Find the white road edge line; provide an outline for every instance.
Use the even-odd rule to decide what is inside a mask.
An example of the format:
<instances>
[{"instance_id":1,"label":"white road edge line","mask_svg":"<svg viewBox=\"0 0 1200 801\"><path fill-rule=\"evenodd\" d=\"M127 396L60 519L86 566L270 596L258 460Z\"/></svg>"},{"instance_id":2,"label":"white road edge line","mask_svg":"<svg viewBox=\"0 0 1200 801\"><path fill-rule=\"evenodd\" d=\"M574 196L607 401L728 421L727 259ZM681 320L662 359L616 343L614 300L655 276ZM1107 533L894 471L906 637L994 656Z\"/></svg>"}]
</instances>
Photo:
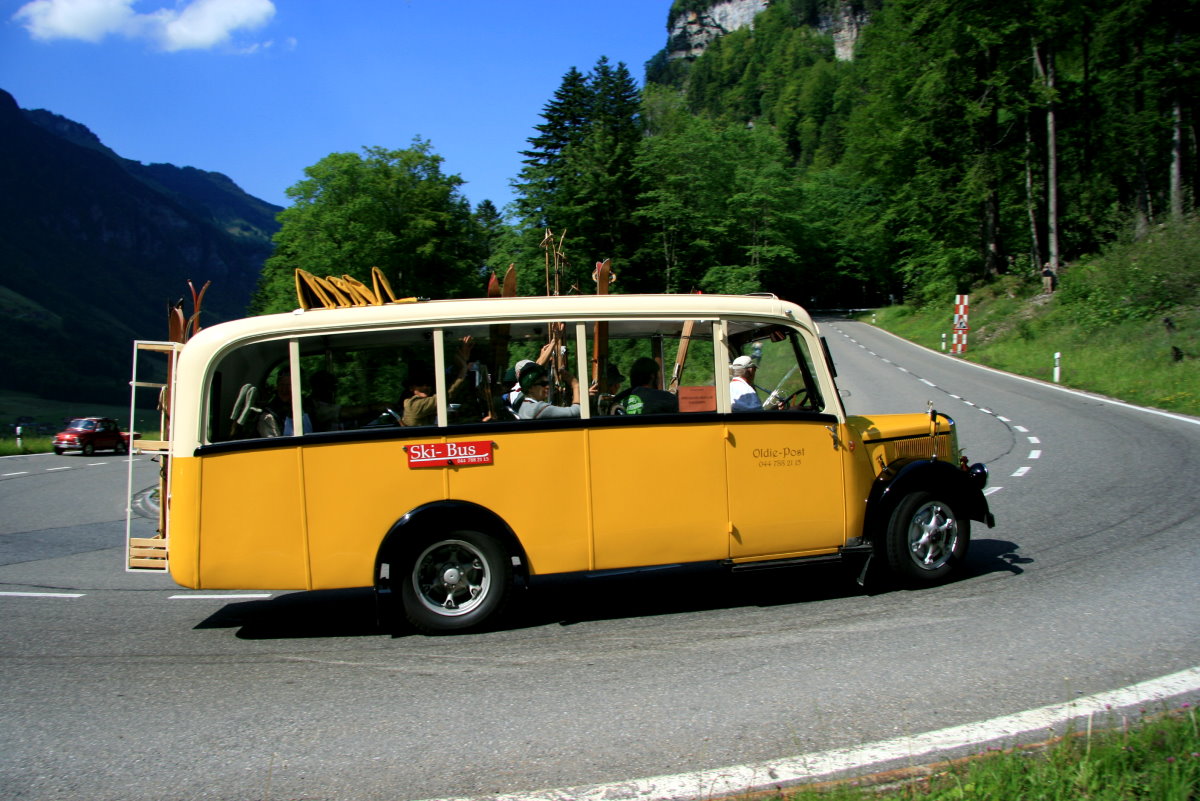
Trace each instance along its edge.
<instances>
[{"instance_id":1,"label":"white road edge line","mask_svg":"<svg viewBox=\"0 0 1200 801\"><path fill-rule=\"evenodd\" d=\"M489 801L657 801L706 798L771 790L844 772L901 760L913 765L944 751L993 743L1015 744L1019 736L1049 730L1076 720L1115 715L1116 710L1158 702L1200 692L1200 668L1193 668L1118 689L992 719L853 747L805 754L779 760L606 784L477 797ZM468 799L445 799L441 801L472 801Z\"/></svg>"},{"instance_id":2,"label":"white road edge line","mask_svg":"<svg viewBox=\"0 0 1200 801\"><path fill-rule=\"evenodd\" d=\"M66 593L44 592L0 591L0 596L7 597L37 597L60 598L77 598L84 597L84 593Z\"/></svg>"}]
</instances>

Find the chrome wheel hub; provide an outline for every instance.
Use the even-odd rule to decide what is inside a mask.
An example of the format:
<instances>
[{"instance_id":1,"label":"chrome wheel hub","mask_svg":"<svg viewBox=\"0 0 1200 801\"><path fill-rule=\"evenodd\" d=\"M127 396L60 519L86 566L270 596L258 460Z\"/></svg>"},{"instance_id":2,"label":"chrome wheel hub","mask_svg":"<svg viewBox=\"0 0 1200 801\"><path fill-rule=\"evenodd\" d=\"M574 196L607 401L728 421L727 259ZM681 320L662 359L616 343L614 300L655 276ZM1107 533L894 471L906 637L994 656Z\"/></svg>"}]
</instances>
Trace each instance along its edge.
<instances>
[{"instance_id":1,"label":"chrome wheel hub","mask_svg":"<svg viewBox=\"0 0 1200 801\"><path fill-rule=\"evenodd\" d=\"M466 614L478 606L487 596L491 580L483 554L471 543L461 540L445 540L434 544L424 550L414 564L411 579L421 602L425 607L442 615L455 616Z\"/></svg>"},{"instance_id":2,"label":"chrome wheel hub","mask_svg":"<svg viewBox=\"0 0 1200 801\"><path fill-rule=\"evenodd\" d=\"M952 511L945 504L930 502L920 507L913 516L909 529L909 548L910 554L915 563L924 569L931 570L944 566L953 555L958 539L958 528L956 519Z\"/></svg>"}]
</instances>

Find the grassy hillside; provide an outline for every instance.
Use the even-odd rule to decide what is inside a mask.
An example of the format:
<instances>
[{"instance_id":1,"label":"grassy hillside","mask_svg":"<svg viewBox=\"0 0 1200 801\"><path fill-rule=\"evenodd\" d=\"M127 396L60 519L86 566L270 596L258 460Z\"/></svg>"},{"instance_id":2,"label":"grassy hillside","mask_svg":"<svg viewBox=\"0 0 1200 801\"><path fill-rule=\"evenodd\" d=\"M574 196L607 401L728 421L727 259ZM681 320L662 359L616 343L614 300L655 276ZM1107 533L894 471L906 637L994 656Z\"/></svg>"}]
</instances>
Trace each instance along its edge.
<instances>
[{"instance_id":1,"label":"grassy hillside","mask_svg":"<svg viewBox=\"0 0 1200 801\"><path fill-rule=\"evenodd\" d=\"M1011 275L971 290L968 360L1038 379L1052 380L1056 353L1061 353L1060 384L1140 404L1200 416L1200 221L1193 218L1177 225L1163 227L1141 242L1116 244L1104 253L1064 268L1056 293L1043 295L1040 277ZM901 306L880 310L873 318L880 327L923 345L939 350L944 333L949 347L954 299L948 297L943 305L920 307Z\"/></svg>"}]
</instances>

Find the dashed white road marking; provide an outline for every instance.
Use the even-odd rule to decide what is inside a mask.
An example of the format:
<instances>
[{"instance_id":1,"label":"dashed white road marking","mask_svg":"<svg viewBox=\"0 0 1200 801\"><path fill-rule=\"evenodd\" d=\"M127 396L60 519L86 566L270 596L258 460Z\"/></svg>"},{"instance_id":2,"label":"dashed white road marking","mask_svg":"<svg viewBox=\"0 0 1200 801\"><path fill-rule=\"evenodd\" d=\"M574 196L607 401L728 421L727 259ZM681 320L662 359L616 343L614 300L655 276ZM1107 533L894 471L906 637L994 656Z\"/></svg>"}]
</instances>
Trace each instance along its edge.
<instances>
[{"instance_id":1,"label":"dashed white road marking","mask_svg":"<svg viewBox=\"0 0 1200 801\"><path fill-rule=\"evenodd\" d=\"M7 473L0 475L0 477L7 477L23 475L27 475L29 471L21 471L17 472Z\"/></svg>"},{"instance_id":2,"label":"dashed white road marking","mask_svg":"<svg viewBox=\"0 0 1200 801\"><path fill-rule=\"evenodd\" d=\"M59 598L77 598L84 597L84 593L66 593L44 592L0 591L0 596L9 597L36 597Z\"/></svg>"},{"instance_id":3,"label":"dashed white road marking","mask_svg":"<svg viewBox=\"0 0 1200 801\"><path fill-rule=\"evenodd\" d=\"M44 472L51 472L56 471L69 470L73 468L70 466L63 467L47 468Z\"/></svg>"},{"instance_id":4,"label":"dashed white road marking","mask_svg":"<svg viewBox=\"0 0 1200 801\"><path fill-rule=\"evenodd\" d=\"M1028 429L1024 426L1012 424L1011 419L998 414L992 410L965 399L963 396L947 392L931 381L913 373L908 369L868 349L864 344L860 343L844 331L837 329L845 339L864 349L870 354L884 363L892 365L901 372L911 375L926 386L943 391L949 397L993 417L1007 425L1017 432L1028 434ZM1016 469L1011 475L1015 477L1024 476L1031 470L1031 466L1026 465ZM1042 455L1042 449L1031 449L1027 458L1031 460L1039 460ZM1040 438L1030 435L1026 437L1031 445L1041 445ZM998 486L985 489L985 495L991 495L1003 489Z\"/></svg>"}]
</instances>

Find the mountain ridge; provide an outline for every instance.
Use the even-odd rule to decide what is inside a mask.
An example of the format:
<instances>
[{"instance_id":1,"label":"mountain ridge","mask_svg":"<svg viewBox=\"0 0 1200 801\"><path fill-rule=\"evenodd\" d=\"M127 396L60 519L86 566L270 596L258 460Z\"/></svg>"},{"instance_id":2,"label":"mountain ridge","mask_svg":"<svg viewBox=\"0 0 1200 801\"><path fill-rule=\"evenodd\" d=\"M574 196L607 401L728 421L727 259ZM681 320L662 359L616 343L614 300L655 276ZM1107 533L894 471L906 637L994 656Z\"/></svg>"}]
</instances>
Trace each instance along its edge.
<instances>
[{"instance_id":1,"label":"mountain ridge","mask_svg":"<svg viewBox=\"0 0 1200 801\"><path fill-rule=\"evenodd\" d=\"M166 304L187 292L187 281L214 283L205 299L204 324L243 316L278 226L274 216L282 209L247 194L224 174L166 164L144 165L117 155L84 125L46 110L22 110L13 96L0 88L0 297L0 335L13 345L0 355L0 387L34 392L42 396L111 402L127 395L126 375L132 339L164 340Z\"/></svg>"}]
</instances>

